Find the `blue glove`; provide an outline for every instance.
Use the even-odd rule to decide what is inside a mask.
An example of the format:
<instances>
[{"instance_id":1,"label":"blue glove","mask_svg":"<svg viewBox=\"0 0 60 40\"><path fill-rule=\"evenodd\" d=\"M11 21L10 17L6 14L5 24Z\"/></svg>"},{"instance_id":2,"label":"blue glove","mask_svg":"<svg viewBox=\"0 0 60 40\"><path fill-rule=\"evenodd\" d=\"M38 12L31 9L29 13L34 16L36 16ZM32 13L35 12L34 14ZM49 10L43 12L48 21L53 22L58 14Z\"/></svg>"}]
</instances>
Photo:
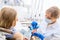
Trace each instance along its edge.
<instances>
[{"instance_id":1,"label":"blue glove","mask_svg":"<svg viewBox=\"0 0 60 40\"><path fill-rule=\"evenodd\" d=\"M33 30L33 27L30 26L29 29L32 30Z\"/></svg>"},{"instance_id":2,"label":"blue glove","mask_svg":"<svg viewBox=\"0 0 60 40\"><path fill-rule=\"evenodd\" d=\"M35 36L41 39L42 40L44 40L44 36L42 34L38 33L33 33L32 36Z\"/></svg>"},{"instance_id":3,"label":"blue glove","mask_svg":"<svg viewBox=\"0 0 60 40\"><path fill-rule=\"evenodd\" d=\"M31 24L30 28L29 26L30 30L38 29L39 27L37 22L35 21L34 20Z\"/></svg>"}]
</instances>

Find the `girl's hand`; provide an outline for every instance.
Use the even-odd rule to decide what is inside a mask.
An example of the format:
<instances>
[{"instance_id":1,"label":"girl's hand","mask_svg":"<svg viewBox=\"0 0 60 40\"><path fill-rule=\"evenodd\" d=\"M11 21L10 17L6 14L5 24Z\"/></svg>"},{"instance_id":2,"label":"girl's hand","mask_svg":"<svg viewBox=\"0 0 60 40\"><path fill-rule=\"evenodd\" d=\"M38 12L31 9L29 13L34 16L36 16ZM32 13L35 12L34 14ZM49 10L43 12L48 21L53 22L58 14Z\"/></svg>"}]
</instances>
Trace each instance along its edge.
<instances>
[{"instance_id":1,"label":"girl's hand","mask_svg":"<svg viewBox=\"0 0 60 40\"><path fill-rule=\"evenodd\" d=\"M22 39L25 40L29 40L26 38Z\"/></svg>"}]
</instances>

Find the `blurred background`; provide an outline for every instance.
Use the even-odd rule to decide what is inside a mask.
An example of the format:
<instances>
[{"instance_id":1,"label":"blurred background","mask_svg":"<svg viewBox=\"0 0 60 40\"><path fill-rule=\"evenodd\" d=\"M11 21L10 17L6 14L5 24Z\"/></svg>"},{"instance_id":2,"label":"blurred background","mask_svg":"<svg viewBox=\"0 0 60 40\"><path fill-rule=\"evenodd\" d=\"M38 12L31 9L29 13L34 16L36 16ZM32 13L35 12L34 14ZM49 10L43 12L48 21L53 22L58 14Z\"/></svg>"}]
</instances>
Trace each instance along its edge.
<instances>
[{"instance_id":1,"label":"blurred background","mask_svg":"<svg viewBox=\"0 0 60 40\"><path fill-rule=\"evenodd\" d=\"M23 24L25 24L26 27L26 24L30 24L31 22L31 21L35 20L39 22L43 21L45 13L45 12L49 7L56 6L60 8L60 0L0 0L0 9L4 7L11 7L15 9L16 10L18 15L17 16L19 21Z\"/></svg>"}]
</instances>

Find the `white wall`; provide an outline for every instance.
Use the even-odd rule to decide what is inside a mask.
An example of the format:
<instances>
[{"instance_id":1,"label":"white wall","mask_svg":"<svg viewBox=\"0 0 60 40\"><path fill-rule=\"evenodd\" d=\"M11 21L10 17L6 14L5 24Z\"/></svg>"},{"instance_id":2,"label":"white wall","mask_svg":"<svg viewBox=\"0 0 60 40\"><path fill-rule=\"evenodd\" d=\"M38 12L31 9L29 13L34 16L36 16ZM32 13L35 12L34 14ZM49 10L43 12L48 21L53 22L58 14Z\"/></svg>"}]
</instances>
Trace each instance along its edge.
<instances>
[{"instance_id":1,"label":"white wall","mask_svg":"<svg viewBox=\"0 0 60 40\"><path fill-rule=\"evenodd\" d=\"M43 11L41 12L45 13L45 11L49 8L53 6L58 6L56 7L60 8L60 0L44 0L43 9Z\"/></svg>"}]
</instances>

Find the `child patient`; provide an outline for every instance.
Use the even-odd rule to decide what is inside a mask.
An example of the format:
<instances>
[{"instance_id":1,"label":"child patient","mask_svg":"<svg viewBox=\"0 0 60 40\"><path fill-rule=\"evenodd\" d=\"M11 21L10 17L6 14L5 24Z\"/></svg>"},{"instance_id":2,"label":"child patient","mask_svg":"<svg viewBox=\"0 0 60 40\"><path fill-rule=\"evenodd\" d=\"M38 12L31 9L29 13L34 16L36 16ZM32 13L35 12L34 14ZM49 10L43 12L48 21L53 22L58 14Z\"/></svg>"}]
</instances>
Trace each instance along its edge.
<instances>
[{"instance_id":1,"label":"child patient","mask_svg":"<svg viewBox=\"0 0 60 40\"><path fill-rule=\"evenodd\" d=\"M13 35L12 38L14 38L15 40L23 40L23 37L22 34L18 32L15 32L11 30L10 32L8 31L16 25L16 19L18 18L16 16L17 16L17 14L16 11L13 9L12 8L7 8L7 7L5 7L1 9L1 15L0 15L1 17L0 17L0 27L3 29L8 32L8 33L5 33L4 36L6 35L7 38L7 35L9 35L8 33L12 33L12 34L10 34L10 35ZM1 32L0 35L3 35L1 34L2 32L0 31ZM12 31L12 32L11 32Z\"/></svg>"}]
</instances>

